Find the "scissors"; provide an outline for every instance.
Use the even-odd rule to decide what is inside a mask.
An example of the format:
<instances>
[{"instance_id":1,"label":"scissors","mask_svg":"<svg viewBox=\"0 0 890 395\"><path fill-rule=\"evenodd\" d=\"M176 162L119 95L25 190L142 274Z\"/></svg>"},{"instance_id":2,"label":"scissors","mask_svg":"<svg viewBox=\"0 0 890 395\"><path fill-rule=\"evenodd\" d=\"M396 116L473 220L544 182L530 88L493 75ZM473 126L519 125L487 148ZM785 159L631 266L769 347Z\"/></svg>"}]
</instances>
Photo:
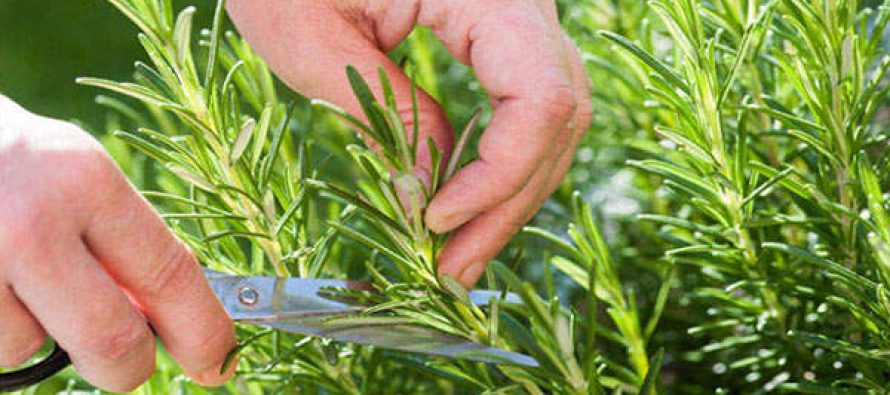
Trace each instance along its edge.
<instances>
[{"instance_id":1,"label":"scissors","mask_svg":"<svg viewBox=\"0 0 890 395\"><path fill-rule=\"evenodd\" d=\"M331 290L372 290L368 282L322 279L286 278L230 275L204 268L204 275L229 315L235 322L272 328L288 332L401 351L482 362L537 367L537 361L529 356L496 348L424 327L406 324L384 325L339 325L329 319L363 312L368 306L347 298L332 297ZM50 355L36 364L22 370L0 374L0 392L19 390L37 384L72 364L68 355L57 343ZM484 290L469 291L470 301L477 306L487 306L492 299L501 299L505 303L519 303L519 299L515 294Z\"/></svg>"}]
</instances>

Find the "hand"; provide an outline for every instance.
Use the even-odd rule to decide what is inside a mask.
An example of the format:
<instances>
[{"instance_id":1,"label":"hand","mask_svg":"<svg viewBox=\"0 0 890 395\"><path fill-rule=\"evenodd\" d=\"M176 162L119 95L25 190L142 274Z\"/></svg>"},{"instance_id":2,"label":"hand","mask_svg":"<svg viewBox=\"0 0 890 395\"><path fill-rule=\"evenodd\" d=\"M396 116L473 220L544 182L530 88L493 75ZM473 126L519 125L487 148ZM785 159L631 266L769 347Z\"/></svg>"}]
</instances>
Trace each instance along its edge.
<instances>
[{"instance_id":1,"label":"hand","mask_svg":"<svg viewBox=\"0 0 890 395\"><path fill-rule=\"evenodd\" d=\"M230 0L229 13L241 32L287 84L305 95L330 101L358 116L362 114L344 75L345 66L352 63L369 82L376 81L376 71L381 65L392 80L404 121L411 131L410 80L384 55L405 38L416 24L430 27L456 59L472 67L490 96L494 114L479 144L479 158L459 171L432 199L425 215L426 223L435 232L455 231L439 255L439 269L469 287L477 281L487 265L558 186L571 164L575 149L591 118L588 81L584 67L576 49L558 25L556 6L552 0L277 0ZM419 99L421 143L431 136L439 147L448 150L452 147L451 129L442 110L430 96L421 92ZM429 171L429 157L422 155L422 171ZM427 147L420 147L420 153L427 153Z\"/></svg>"},{"instance_id":2,"label":"hand","mask_svg":"<svg viewBox=\"0 0 890 395\"><path fill-rule=\"evenodd\" d=\"M14 366L24 362L39 349L48 332L69 353L78 372L95 386L112 391L130 391L147 379L155 369L155 339L146 321L150 322L169 352L192 378L205 385L219 385L232 373L222 376L218 373L224 357L236 344L233 326L186 246L172 235L148 203L129 184L99 143L73 125L30 114L0 95L0 287L0 366Z\"/></svg>"}]
</instances>

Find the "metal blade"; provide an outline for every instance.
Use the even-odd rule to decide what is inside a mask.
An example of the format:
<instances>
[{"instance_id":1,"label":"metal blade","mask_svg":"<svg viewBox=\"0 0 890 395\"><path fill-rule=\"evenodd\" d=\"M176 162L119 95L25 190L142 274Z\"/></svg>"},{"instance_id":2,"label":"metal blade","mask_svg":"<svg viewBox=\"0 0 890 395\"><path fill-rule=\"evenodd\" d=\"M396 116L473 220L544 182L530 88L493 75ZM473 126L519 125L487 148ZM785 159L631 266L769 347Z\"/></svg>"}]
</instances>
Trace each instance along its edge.
<instances>
[{"instance_id":1,"label":"metal blade","mask_svg":"<svg viewBox=\"0 0 890 395\"><path fill-rule=\"evenodd\" d=\"M316 316L269 322L257 322L258 325L266 326L294 333L329 338L334 340L414 353L462 359L488 363L511 364L533 367L538 367L537 361L529 356L492 347L423 327L399 324L395 325L378 325L346 326L325 322L325 318Z\"/></svg>"},{"instance_id":2,"label":"metal blade","mask_svg":"<svg viewBox=\"0 0 890 395\"><path fill-rule=\"evenodd\" d=\"M338 288L362 290L368 291L373 289L371 284L367 282L321 279L288 278L249 276L232 276L204 268L205 276L226 310L234 320L274 320L315 315L323 315L327 316L356 313L369 306L351 304L345 301L323 296L319 292L327 288ZM481 307L488 306L492 300L504 297L503 303L514 304L521 303L521 299L513 293L504 294L500 291L484 290L474 290L469 292L470 302Z\"/></svg>"},{"instance_id":3,"label":"metal blade","mask_svg":"<svg viewBox=\"0 0 890 395\"><path fill-rule=\"evenodd\" d=\"M303 335L323 337L345 342L355 343L402 351L492 363L506 363L534 367L539 366L534 359L525 355L490 347L432 329L404 324L347 326L326 320L335 316L360 313L370 306L353 304L323 296L323 290L331 287L364 290L372 290L370 283L339 280L233 276L205 269L205 275L212 288L233 320L251 324L265 326ZM503 295L500 291L479 290L470 292L471 302L483 307ZM519 297L508 293L503 301L507 303L519 303Z\"/></svg>"},{"instance_id":4,"label":"metal blade","mask_svg":"<svg viewBox=\"0 0 890 395\"><path fill-rule=\"evenodd\" d=\"M368 306L354 305L320 296L319 292L328 287L369 290L368 283L337 280L280 278L272 277L251 277L233 276L205 269L205 276L231 318L237 321L269 321L310 316L323 316L328 317L337 315L359 313Z\"/></svg>"}]
</instances>

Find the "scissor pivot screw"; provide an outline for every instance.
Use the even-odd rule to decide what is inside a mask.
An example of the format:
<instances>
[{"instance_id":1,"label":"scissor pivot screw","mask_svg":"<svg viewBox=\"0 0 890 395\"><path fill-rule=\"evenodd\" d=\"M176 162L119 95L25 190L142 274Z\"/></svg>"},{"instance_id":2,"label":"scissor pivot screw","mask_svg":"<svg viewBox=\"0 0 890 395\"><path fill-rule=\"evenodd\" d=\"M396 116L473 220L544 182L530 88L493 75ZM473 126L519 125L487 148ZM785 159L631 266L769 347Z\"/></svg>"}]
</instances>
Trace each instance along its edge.
<instances>
[{"instance_id":1,"label":"scissor pivot screw","mask_svg":"<svg viewBox=\"0 0 890 395\"><path fill-rule=\"evenodd\" d=\"M255 289L246 286L239 289L239 293L238 297L240 302L245 305L250 306L257 304L259 300L259 294Z\"/></svg>"}]
</instances>

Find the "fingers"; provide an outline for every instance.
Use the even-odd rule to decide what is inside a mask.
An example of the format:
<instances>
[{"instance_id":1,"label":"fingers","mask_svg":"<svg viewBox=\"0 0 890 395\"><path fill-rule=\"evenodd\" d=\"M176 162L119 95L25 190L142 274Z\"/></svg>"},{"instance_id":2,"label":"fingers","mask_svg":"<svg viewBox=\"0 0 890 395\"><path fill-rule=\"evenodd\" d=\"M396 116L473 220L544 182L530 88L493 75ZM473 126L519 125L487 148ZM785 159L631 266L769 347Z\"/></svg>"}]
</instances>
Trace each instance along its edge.
<instances>
[{"instance_id":1,"label":"fingers","mask_svg":"<svg viewBox=\"0 0 890 395\"><path fill-rule=\"evenodd\" d=\"M66 349L79 373L86 379L100 388L112 391L130 391L147 379L155 369L155 345L153 336L145 320L111 278L88 252L79 239L57 240L45 250L20 257L39 262L15 262L10 274L10 281L14 286L14 290L24 304L61 346Z\"/></svg>"},{"instance_id":2,"label":"fingers","mask_svg":"<svg viewBox=\"0 0 890 395\"><path fill-rule=\"evenodd\" d=\"M7 367L15 366L23 363L38 351L45 339L46 335L43 329L36 320L21 303L8 286L0 285L0 305L2 309L0 313L0 366Z\"/></svg>"},{"instance_id":3,"label":"fingers","mask_svg":"<svg viewBox=\"0 0 890 395\"><path fill-rule=\"evenodd\" d=\"M458 229L454 234L450 236L438 257L438 271L450 275L468 288L472 287L484 271L488 264L509 241L513 235L537 210L542 202L541 195L545 200L549 192L544 190L552 181L552 172L555 162L551 160L543 164L541 170L535 174L531 183L512 199L476 217Z\"/></svg>"},{"instance_id":4,"label":"fingers","mask_svg":"<svg viewBox=\"0 0 890 395\"><path fill-rule=\"evenodd\" d=\"M111 177L108 197L95 213L84 234L84 239L91 252L99 259L110 274L127 292L148 318L165 347L188 375L203 385L220 385L232 374L219 375L219 369L226 356L237 344L232 322L205 280L201 269L186 246L173 235L152 208L118 173Z\"/></svg>"},{"instance_id":5,"label":"fingers","mask_svg":"<svg viewBox=\"0 0 890 395\"><path fill-rule=\"evenodd\" d=\"M582 60L573 44L566 35L564 40L574 100L577 105L575 110L547 160L543 161L540 169L521 192L497 207L485 212L459 228L449 240L439 256L439 270L456 278L465 286L470 287L478 281L488 264L508 242L512 236L540 207L562 182L573 161L575 149L580 142L591 121L592 113L589 81ZM555 9L552 14L555 19Z\"/></svg>"},{"instance_id":6,"label":"fingers","mask_svg":"<svg viewBox=\"0 0 890 395\"><path fill-rule=\"evenodd\" d=\"M558 118L561 125L557 127L549 114L539 114L529 113L530 103L520 100L512 100L497 107L491 123L479 143L479 158L462 168L436 195L429 206L426 217L426 223L433 230L440 233L454 229L467 221L513 197L528 185L531 177L553 153L555 145L562 145L560 141L567 117L560 111Z\"/></svg>"},{"instance_id":7,"label":"fingers","mask_svg":"<svg viewBox=\"0 0 890 395\"><path fill-rule=\"evenodd\" d=\"M439 18L429 20L435 32L459 59L463 56L474 69L482 85L492 97L494 109L492 120L479 143L479 159L460 170L440 191L431 202L426 215L427 225L436 232L449 231L512 198L523 190L544 161L553 157L568 122L576 111L576 101L560 29L534 2L517 2L495 6L472 1L473 5L464 7L477 11L452 14L459 11L443 11ZM462 18L467 22L451 20Z\"/></svg>"},{"instance_id":8,"label":"fingers","mask_svg":"<svg viewBox=\"0 0 890 395\"><path fill-rule=\"evenodd\" d=\"M13 112L12 129L0 134L0 202L0 255L5 259L0 264L0 313L0 353L12 340L27 348L37 341L27 337L40 337L40 325L68 351L81 374L90 382L107 390L126 391L145 381L154 369L155 341L144 316L149 318L172 355L198 383L217 385L228 375L220 376L218 370L226 355L236 345L233 326L190 253L170 232L144 199L136 193L98 143L84 132L67 123L53 121L21 112ZM21 305L11 300L4 284L10 284ZM9 360L22 358L9 352Z\"/></svg>"},{"instance_id":9,"label":"fingers","mask_svg":"<svg viewBox=\"0 0 890 395\"><path fill-rule=\"evenodd\" d=\"M345 75L346 65L353 65L368 82L378 99L382 98L377 73L379 67L383 68L391 80L397 104L409 134L413 128L411 90L411 82L399 68L383 52L400 42L412 30L417 7L404 0L401 5L372 10L366 9L367 5L348 5L353 2L322 2L311 0L283 2L260 2L248 0L233 0L228 3L229 13L241 33L263 57L280 78L293 88L308 97L326 100L363 119L364 115ZM427 137L432 137L437 147L449 153L452 146L451 128L441 108L427 93L418 90L419 132L419 166L429 172L429 151L426 145ZM375 22L365 16L374 14L380 19ZM382 24L387 28L377 31L374 26Z\"/></svg>"},{"instance_id":10,"label":"fingers","mask_svg":"<svg viewBox=\"0 0 890 395\"><path fill-rule=\"evenodd\" d=\"M572 149L565 150L557 159L543 165L541 170L523 191L507 202L475 218L457 230L448 240L438 258L438 270L451 276L468 288L472 287L484 272L488 264L510 240L515 233L532 217L548 198L559 186L573 161L574 150L584 133L575 129L568 144Z\"/></svg>"}]
</instances>

